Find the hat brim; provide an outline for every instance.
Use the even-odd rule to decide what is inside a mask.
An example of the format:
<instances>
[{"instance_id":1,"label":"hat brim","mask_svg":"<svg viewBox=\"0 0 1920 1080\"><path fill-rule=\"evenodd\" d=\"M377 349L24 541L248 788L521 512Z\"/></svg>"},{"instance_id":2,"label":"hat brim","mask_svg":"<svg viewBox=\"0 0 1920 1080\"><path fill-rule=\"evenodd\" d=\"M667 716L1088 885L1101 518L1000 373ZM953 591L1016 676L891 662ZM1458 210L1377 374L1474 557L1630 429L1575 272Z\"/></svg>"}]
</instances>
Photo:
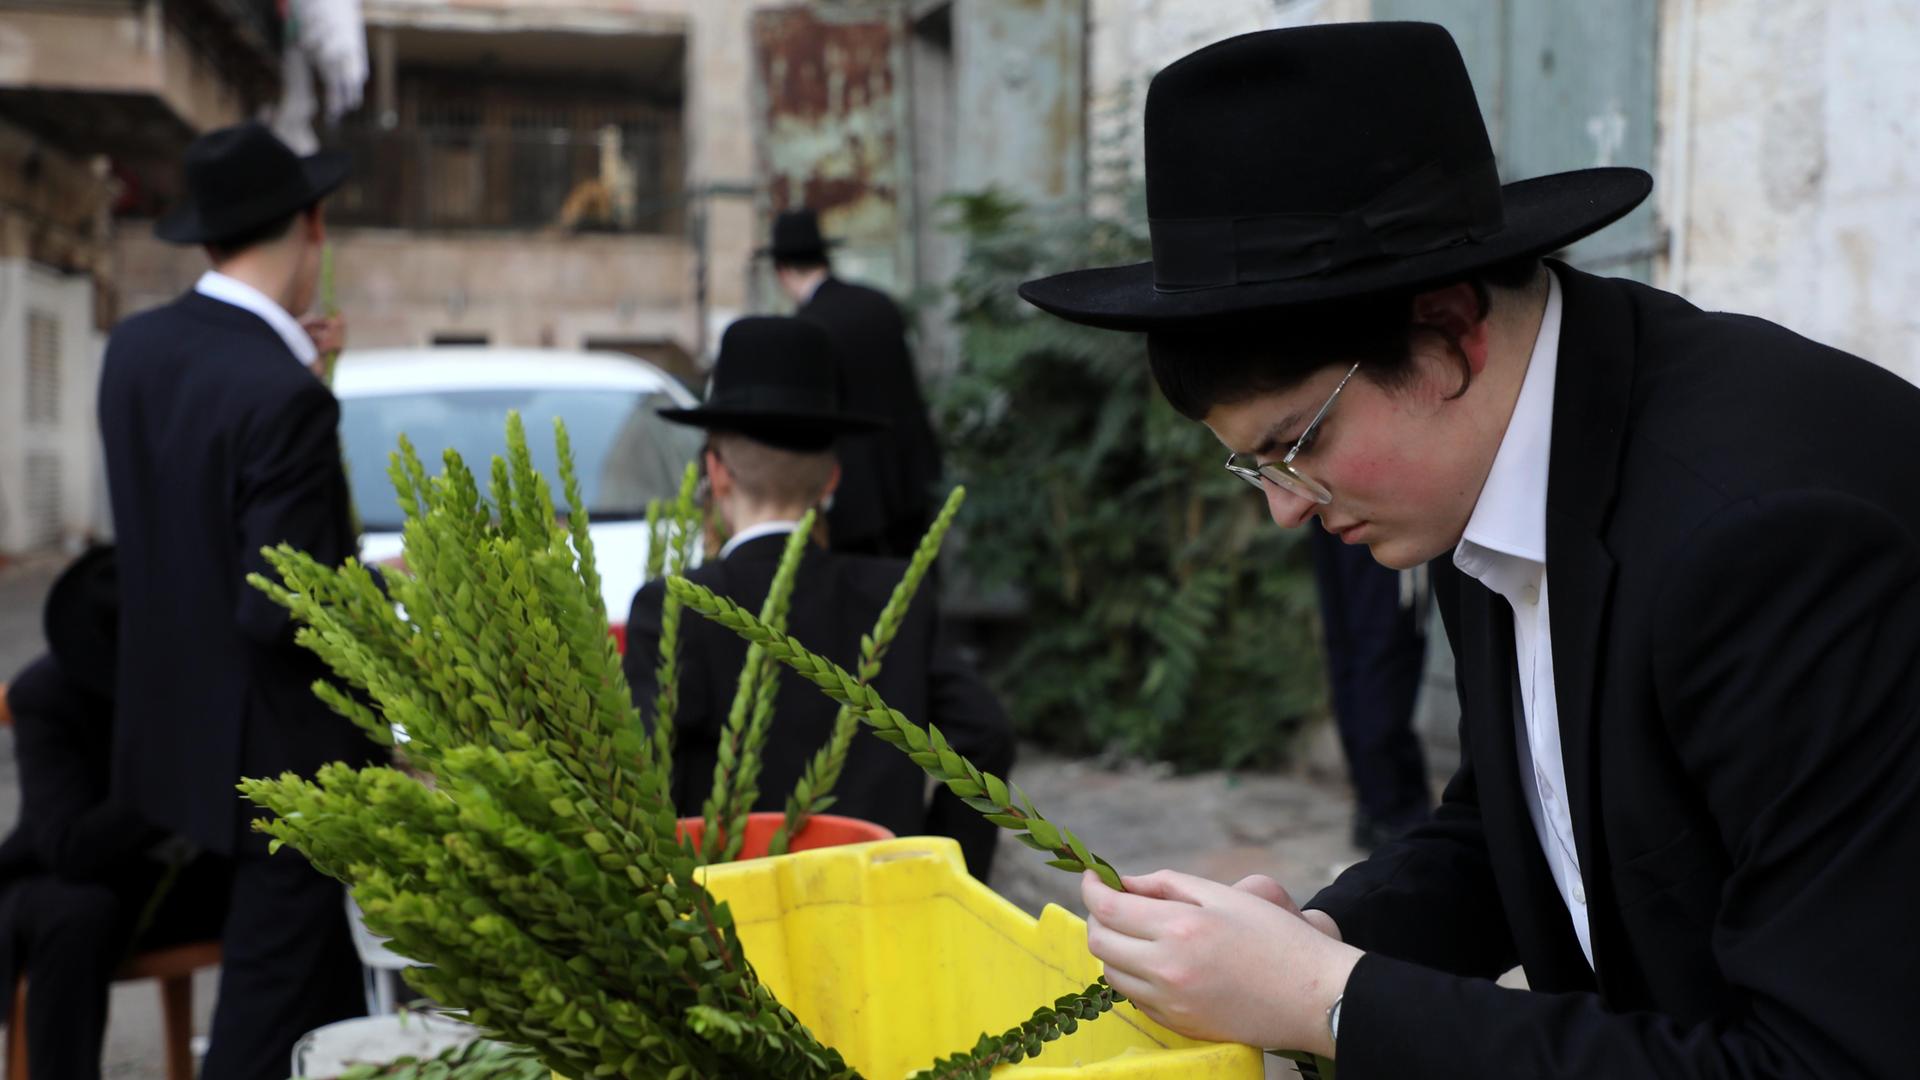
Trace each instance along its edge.
<instances>
[{"instance_id":1,"label":"hat brim","mask_svg":"<svg viewBox=\"0 0 1920 1080\"><path fill-rule=\"evenodd\" d=\"M856 414L795 412L695 407L656 409L657 414L668 421L695 427L736 431L750 435L757 429L763 429L828 437L851 434L867 434L885 430L891 426L887 420Z\"/></svg>"},{"instance_id":2,"label":"hat brim","mask_svg":"<svg viewBox=\"0 0 1920 1080\"><path fill-rule=\"evenodd\" d=\"M803 258L811 256L824 256L830 249L842 246L846 242L839 238L825 238L818 247L796 248L779 248L769 245L754 249L755 257L792 258Z\"/></svg>"},{"instance_id":3,"label":"hat brim","mask_svg":"<svg viewBox=\"0 0 1920 1080\"><path fill-rule=\"evenodd\" d=\"M205 220L195 204L187 202L160 218L154 226L155 235L161 240L173 243L216 243L224 239L241 235L299 211L323 198L339 187L349 175L350 159L344 152L324 150L302 159L303 186L267 193L224 211L218 222Z\"/></svg>"},{"instance_id":4,"label":"hat brim","mask_svg":"<svg viewBox=\"0 0 1920 1080\"><path fill-rule=\"evenodd\" d=\"M1611 167L1572 171L1503 185L1504 228L1485 240L1400 258L1378 260L1308 277L1197 290L1162 292L1155 288L1152 262L1072 271L1023 283L1018 292L1023 299L1056 316L1089 326L1138 331L1407 289L1448 281L1509 260L1551 253L1618 220L1643 201L1653 186L1650 174L1635 168Z\"/></svg>"}]
</instances>

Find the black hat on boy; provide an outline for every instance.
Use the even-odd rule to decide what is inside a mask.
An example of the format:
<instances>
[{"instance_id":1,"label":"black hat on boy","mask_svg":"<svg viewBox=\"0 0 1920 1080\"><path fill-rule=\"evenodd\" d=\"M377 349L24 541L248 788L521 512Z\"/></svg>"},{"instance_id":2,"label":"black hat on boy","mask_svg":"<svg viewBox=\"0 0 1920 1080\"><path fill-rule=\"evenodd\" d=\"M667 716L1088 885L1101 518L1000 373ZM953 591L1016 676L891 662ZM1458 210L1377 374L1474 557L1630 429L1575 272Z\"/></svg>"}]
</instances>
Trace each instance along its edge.
<instances>
[{"instance_id":1,"label":"black hat on boy","mask_svg":"<svg viewBox=\"0 0 1920 1080\"><path fill-rule=\"evenodd\" d=\"M795 317L756 316L736 320L724 331L706 403L696 408L659 409L659 415L670 421L708 429L732 432L784 449L809 453L827 450L839 435L878 431L888 426L884 420L841 412L838 373L830 337L818 324Z\"/></svg>"},{"instance_id":2,"label":"black hat on boy","mask_svg":"<svg viewBox=\"0 0 1920 1080\"><path fill-rule=\"evenodd\" d=\"M1510 260L1549 253L1618 220L1652 189L1649 174L1634 168L1590 168L1501 184L1468 73L1452 37L1440 26L1421 23L1355 23L1266 31L1227 39L1190 54L1157 73L1149 86L1144 119L1145 168L1152 260L1140 264L1080 270L1026 282L1019 294L1034 305L1070 321L1117 329L1146 330L1440 284Z\"/></svg>"},{"instance_id":3,"label":"black hat on boy","mask_svg":"<svg viewBox=\"0 0 1920 1080\"><path fill-rule=\"evenodd\" d=\"M771 245L757 249L756 254L770 256L777 261L825 261L829 248L840 245L841 240L822 238L817 213L813 210L805 208L780 212L773 221Z\"/></svg>"},{"instance_id":4,"label":"black hat on boy","mask_svg":"<svg viewBox=\"0 0 1920 1080\"><path fill-rule=\"evenodd\" d=\"M344 152L322 151L302 159L263 124L248 122L203 134L188 146L184 158L186 201L156 222L154 232L162 240L185 244L217 243L256 230L312 205L338 187L347 177L350 162Z\"/></svg>"}]
</instances>

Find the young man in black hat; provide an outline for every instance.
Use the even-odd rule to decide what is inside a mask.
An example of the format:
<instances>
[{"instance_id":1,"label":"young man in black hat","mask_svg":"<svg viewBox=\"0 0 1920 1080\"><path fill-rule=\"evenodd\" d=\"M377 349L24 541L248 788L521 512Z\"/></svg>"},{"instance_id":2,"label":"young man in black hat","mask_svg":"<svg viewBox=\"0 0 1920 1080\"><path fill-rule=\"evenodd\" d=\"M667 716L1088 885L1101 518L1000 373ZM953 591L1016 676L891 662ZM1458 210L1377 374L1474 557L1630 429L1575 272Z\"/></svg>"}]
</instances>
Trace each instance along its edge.
<instances>
[{"instance_id":1,"label":"young man in black hat","mask_svg":"<svg viewBox=\"0 0 1920 1080\"><path fill-rule=\"evenodd\" d=\"M374 745L311 694L324 666L295 642L287 614L244 580L249 572L271 573L259 551L282 541L334 565L356 548L337 437L338 403L312 367L321 348L296 320L314 301L324 232L321 202L347 175L345 157L325 152L302 160L261 125L248 123L197 138L186 153L187 204L156 225L161 239L204 247L214 268L178 301L124 321L111 336L102 370L99 410L120 564L121 638L114 748L114 794L144 817L231 861L233 881L223 939L222 979L203 1076L209 1080L283 1077L292 1043L305 1031L364 1010L359 968L345 919L341 888L288 851L270 857L233 785L242 777L312 772L329 761L374 759Z\"/></svg>"},{"instance_id":2,"label":"young man in black hat","mask_svg":"<svg viewBox=\"0 0 1920 1080\"><path fill-rule=\"evenodd\" d=\"M897 306L883 292L834 277L828 249L839 242L821 236L816 214L808 208L780 213L773 224L771 245L759 252L771 257L781 289L798 305L797 315L821 324L833 339L839 363L842 399L848 409L883 418L890 425L884 430L845 436L838 445L842 482L827 515L834 548L843 552L908 557L931 520L942 467L939 452L906 338L906 326Z\"/></svg>"},{"instance_id":3,"label":"young man in black hat","mask_svg":"<svg viewBox=\"0 0 1920 1080\"><path fill-rule=\"evenodd\" d=\"M699 408L661 410L662 417L710 432L703 456L713 509L731 535L719 554L687 576L754 611L763 604L789 536L802 516L834 492L842 474L833 449L836 438L880 429L883 421L841 409L831 342L821 328L801 319L760 317L738 320L724 334L707 403ZM960 752L988 771L1004 776L1015 758L1011 730L997 701L941 639L939 614L930 588L923 588L910 607L874 685L891 706L924 723L936 724ZM973 876L988 879L996 829L941 788L930 803L922 770L895 749L863 733L854 739L830 812L875 822L900 835L934 833L958 839ZM680 623L680 690L673 792L681 814L698 815L710 790L717 747L748 647L734 633L707 620L689 617ZM902 560L852 555L809 546L798 570L789 606L788 633L841 665L857 665L861 637L868 632L906 568ZM782 668L775 715L763 753L758 810L780 811L813 755L829 741L838 707ZM653 581L637 592L629 618L625 668L637 702L653 701L664 582Z\"/></svg>"},{"instance_id":4,"label":"young man in black hat","mask_svg":"<svg viewBox=\"0 0 1920 1080\"><path fill-rule=\"evenodd\" d=\"M17 975L27 975L23 1030L10 1030L9 1039L26 1040L28 1070L39 1080L92 1080L99 1077L110 984L114 973L131 951L212 938L219 934L226 884L221 867L110 798L109 783L117 627L114 549L95 548L64 571L51 589L43 611L48 650L0 688L0 709L9 715L21 788L20 817L0 847L0 1022L12 1016Z\"/></svg>"},{"instance_id":5,"label":"young man in black hat","mask_svg":"<svg viewBox=\"0 0 1920 1080\"><path fill-rule=\"evenodd\" d=\"M1458 664L1464 759L1432 821L1375 853L1301 908L1267 877L1226 886L1162 870L1114 891L1088 880L1089 942L1115 986L1152 1015L1189 1034L1335 1054L1343 1077L1896 1077L1912 1073L1910 1022L1920 1011L1920 938L1909 932L1920 853L1920 495L1920 391L1878 368L1756 319L1704 312L1651 287L1591 276L1540 257L1621 217L1651 188L1637 169L1593 169L1500 185L1463 63L1444 29L1420 24L1366 24L1268 32L1214 44L1159 73L1147 97L1145 147L1154 261L1028 282L1021 295L1066 319L1147 333L1154 372L1169 402L1219 436L1237 478L1258 486L1280 526L1320 525L1396 568L1429 561ZM1492 979L1518 963L1532 989L1501 989Z\"/></svg>"}]
</instances>

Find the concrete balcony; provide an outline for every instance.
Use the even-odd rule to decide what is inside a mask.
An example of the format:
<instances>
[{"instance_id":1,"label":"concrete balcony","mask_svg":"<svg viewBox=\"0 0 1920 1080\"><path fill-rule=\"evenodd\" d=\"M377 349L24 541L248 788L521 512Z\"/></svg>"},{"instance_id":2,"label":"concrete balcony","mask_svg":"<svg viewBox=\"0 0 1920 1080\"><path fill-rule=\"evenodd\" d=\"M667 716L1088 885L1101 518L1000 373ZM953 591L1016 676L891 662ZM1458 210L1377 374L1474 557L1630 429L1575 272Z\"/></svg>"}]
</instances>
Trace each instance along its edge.
<instances>
[{"instance_id":1,"label":"concrete balcony","mask_svg":"<svg viewBox=\"0 0 1920 1080\"><path fill-rule=\"evenodd\" d=\"M75 154L105 153L121 158L169 158L197 132L238 121L278 95L280 22L272 0L0 0L0 116Z\"/></svg>"}]
</instances>

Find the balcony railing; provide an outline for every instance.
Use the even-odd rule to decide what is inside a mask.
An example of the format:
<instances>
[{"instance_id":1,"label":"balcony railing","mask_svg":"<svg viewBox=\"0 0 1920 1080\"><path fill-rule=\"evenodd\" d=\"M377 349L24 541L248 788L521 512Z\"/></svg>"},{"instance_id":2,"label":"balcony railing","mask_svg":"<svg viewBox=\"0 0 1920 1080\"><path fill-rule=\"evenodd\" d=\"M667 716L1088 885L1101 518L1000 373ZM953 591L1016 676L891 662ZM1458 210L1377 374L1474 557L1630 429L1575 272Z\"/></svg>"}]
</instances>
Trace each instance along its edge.
<instances>
[{"instance_id":1,"label":"balcony railing","mask_svg":"<svg viewBox=\"0 0 1920 1080\"><path fill-rule=\"evenodd\" d=\"M351 126L334 133L329 143L350 153L354 160L352 176L328 205L328 220L344 225L416 229L475 229L583 232L675 233L680 229L679 131L664 120L603 125L593 130L558 127L471 126L382 130Z\"/></svg>"}]
</instances>

